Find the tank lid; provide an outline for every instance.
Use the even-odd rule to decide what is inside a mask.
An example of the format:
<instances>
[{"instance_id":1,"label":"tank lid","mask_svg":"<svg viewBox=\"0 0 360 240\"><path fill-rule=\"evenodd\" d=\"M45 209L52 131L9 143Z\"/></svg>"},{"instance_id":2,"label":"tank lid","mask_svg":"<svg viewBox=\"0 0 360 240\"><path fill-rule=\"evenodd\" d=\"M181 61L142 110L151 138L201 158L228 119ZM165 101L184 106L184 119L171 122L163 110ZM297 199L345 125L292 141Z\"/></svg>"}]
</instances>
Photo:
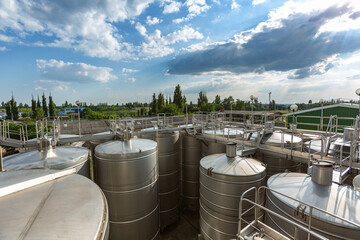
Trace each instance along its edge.
<instances>
[{"instance_id":1,"label":"tank lid","mask_svg":"<svg viewBox=\"0 0 360 240\"><path fill-rule=\"evenodd\" d=\"M77 174L73 174L33 186L0 198L0 239L20 239L26 232L26 239L53 239L59 236L64 239L102 239L105 232L108 219L108 211L106 201L99 187L90 180ZM44 169L39 170L24 170L5 172L0 172L0 188L22 183L34 179L44 177L52 174L56 171Z\"/></svg>"},{"instance_id":2,"label":"tank lid","mask_svg":"<svg viewBox=\"0 0 360 240\"><path fill-rule=\"evenodd\" d=\"M136 157L147 155L157 151L157 143L154 141L146 139L131 139L127 141L112 141L108 142L98 145L95 149L95 153L97 157L113 159L131 158Z\"/></svg>"},{"instance_id":3,"label":"tank lid","mask_svg":"<svg viewBox=\"0 0 360 240\"><path fill-rule=\"evenodd\" d=\"M327 211L338 216L349 220L358 224L360 224L360 202L356 192L351 186L334 184L334 183L330 186L324 186L314 183L309 175L301 173L282 173L271 176L266 183L270 189L276 190L288 196L299 200ZM352 228L355 228L355 226L313 209L313 216L319 219L335 224ZM279 199L287 205L294 209L298 207L299 203L274 193L275 197ZM309 209L305 209L306 213L309 213Z\"/></svg>"},{"instance_id":4,"label":"tank lid","mask_svg":"<svg viewBox=\"0 0 360 240\"><path fill-rule=\"evenodd\" d=\"M42 152L36 150L23 153L19 153L14 155L8 156L4 158L4 169L9 170L32 169L43 169L41 168L57 169L59 170L73 167L87 160L88 158L89 151L87 148L79 147L58 147L55 149L47 149Z\"/></svg>"},{"instance_id":5,"label":"tank lid","mask_svg":"<svg viewBox=\"0 0 360 240\"><path fill-rule=\"evenodd\" d=\"M233 158L229 158L224 154L214 154L205 157L201 159L200 163L201 167L207 170L211 168L213 173L221 174L231 176L249 176L256 175L265 171L265 168L262 163L252 158L249 158L237 156Z\"/></svg>"}]
</instances>

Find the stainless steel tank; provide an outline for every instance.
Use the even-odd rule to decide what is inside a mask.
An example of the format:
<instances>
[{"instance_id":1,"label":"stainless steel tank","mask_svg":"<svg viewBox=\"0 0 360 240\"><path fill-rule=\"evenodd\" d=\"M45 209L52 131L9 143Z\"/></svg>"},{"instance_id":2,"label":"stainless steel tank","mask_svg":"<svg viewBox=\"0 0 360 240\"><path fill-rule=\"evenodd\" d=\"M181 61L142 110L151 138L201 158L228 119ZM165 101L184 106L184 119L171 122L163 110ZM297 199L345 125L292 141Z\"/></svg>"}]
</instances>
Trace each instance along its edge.
<instances>
[{"instance_id":1,"label":"stainless steel tank","mask_svg":"<svg viewBox=\"0 0 360 240\"><path fill-rule=\"evenodd\" d=\"M179 131L161 132L154 132L149 130L141 131L140 138L152 139L158 143L158 155L159 177L159 191L158 189L160 204L160 227L163 229L176 222L179 218L180 192L180 146Z\"/></svg>"},{"instance_id":2,"label":"stainless steel tank","mask_svg":"<svg viewBox=\"0 0 360 240\"><path fill-rule=\"evenodd\" d=\"M287 157L280 156L270 152L260 151L258 151L255 155L254 157L264 163L266 166L267 177L269 177L273 175L278 173L282 173L288 171L293 172L297 172L301 171L301 163L289 160Z\"/></svg>"},{"instance_id":3,"label":"stainless steel tank","mask_svg":"<svg viewBox=\"0 0 360 240\"><path fill-rule=\"evenodd\" d=\"M190 135L184 131L181 135L182 143L182 159L181 166L182 172L181 176L182 192L182 198L183 206L187 209L193 211L199 211L199 171L200 161L202 157L201 152L201 143L194 135Z\"/></svg>"},{"instance_id":4,"label":"stainless steel tank","mask_svg":"<svg viewBox=\"0 0 360 240\"><path fill-rule=\"evenodd\" d=\"M98 145L95 150L97 177L97 183L101 188L105 194L109 204L110 226L110 239L139 239L143 240L150 239L157 239L159 232L158 198L157 194L158 188L157 146L157 143L151 140L143 139L131 139L127 141L112 141Z\"/></svg>"},{"instance_id":5,"label":"stainless steel tank","mask_svg":"<svg viewBox=\"0 0 360 240\"><path fill-rule=\"evenodd\" d=\"M239 138L243 133L243 129L237 128L227 128L227 127L222 129L208 130L204 130L203 132L203 136L208 139L207 140L203 140L202 143L202 156L207 156L212 154L221 153L225 153L226 149L226 145L222 143L216 142L215 138L216 139L222 138L223 140L226 139L230 139Z\"/></svg>"},{"instance_id":6,"label":"stainless steel tank","mask_svg":"<svg viewBox=\"0 0 360 240\"><path fill-rule=\"evenodd\" d=\"M91 167L92 179L95 181L93 182L97 182L96 173L97 172L96 169L95 150L96 146L99 146L97 145L113 140L111 139L100 139L96 140L92 140L88 143L90 143L90 147L91 159ZM93 134L93 136L98 136L111 135L112 133L111 131L108 131L104 132Z\"/></svg>"},{"instance_id":7,"label":"stainless steel tank","mask_svg":"<svg viewBox=\"0 0 360 240\"><path fill-rule=\"evenodd\" d=\"M259 187L265 184L265 176L266 178L265 168L260 162L254 159L237 156L228 158L227 154L215 154L203 158L200 162L200 223L201 233L205 239L236 239L239 214L239 202L242 193L249 188L254 186ZM253 220L254 216L254 212L249 210L249 213L245 216L247 220ZM250 207L249 205L244 205L244 211ZM254 200L254 196L246 195L250 198Z\"/></svg>"},{"instance_id":8,"label":"stainless steel tank","mask_svg":"<svg viewBox=\"0 0 360 240\"><path fill-rule=\"evenodd\" d=\"M37 169L35 170L23 170L4 172L0 172L0 239L45 239L49 240L72 239L94 239L104 240L108 239L108 209L106 199L100 188L94 183L88 179L77 174L62 174L70 170L63 171L44 169Z\"/></svg>"},{"instance_id":9,"label":"stainless steel tank","mask_svg":"<svg viewBox=\"0 0 360 240\"><path fill-rule=\"evenodd\" d=\"M77 173L90 178L89 150L87 148L79 147L58 147L54 149L50 148L46 149L42 152L35 150L31 151L8 156L4 158L4 169L9 170L34 169L55 169L60 170L72 168L76 169Z\"/></svg>"},{"instance_id":10,"label":"stainless steel tank","mask_svg":"<svg viewBox=\"0 0 360 240\"><path fill-rule=\"evenodd\" d=\"M351 221L360 225L360 208L359 193L350 186L346 185L339 185L334 183L329 186L322 186L312 181L311 176L300 173L283 173L271 176L266 183L270 189L278 191L285 195L296 199L308 204L315 206L328 212ZM321 212L317 210L313 210L313 216L311 221L312 229L327 238L332 239L359 239L360 233L360 228ZM302 204L284 197L271 191L267 191L266 203L266 207L278 213L291 219L296 222L304 225L309 222L309 208ZM297 239L307 239L307 234L300 230L295 230L294 226L289 224L273 215L270 216L265 214L265 223L276 230L285 235L296 236Z\"/></svg>"}]
</instances>

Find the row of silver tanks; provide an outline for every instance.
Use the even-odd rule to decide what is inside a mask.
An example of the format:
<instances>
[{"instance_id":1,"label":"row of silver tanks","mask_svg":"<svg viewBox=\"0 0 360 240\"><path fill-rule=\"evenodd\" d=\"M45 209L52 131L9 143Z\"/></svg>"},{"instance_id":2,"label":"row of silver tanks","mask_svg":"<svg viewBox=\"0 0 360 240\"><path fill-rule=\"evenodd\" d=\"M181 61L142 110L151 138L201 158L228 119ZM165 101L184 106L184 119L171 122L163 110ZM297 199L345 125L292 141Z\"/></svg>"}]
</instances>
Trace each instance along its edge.
<instances>
[{"instance_id":1,"label":"row of silver tanks","mask_svg":"<svg viewBox=\"0 0 360 240\"><path fill-rule=\"evenodd\" d=\"M96 182L89 181L90 173L89 149L82 147L63 146L52 149L46 149L42 152L35 150L3 158L5 172L0 173L0 212L0 239L57 239L61 238L72 239L158 239L160 230L178 222L181 206L191 211L199 211L201 235L205 239L236 239L240 196L247 189L254 186L258 187L266 184L271 188L309 202L347 219L359 223L360 204L359 195L352 187L333 184L329 186L321 186L311 181L309 176L300 172L299 164L267 153L257 154L260 161L250 157L242 157L232 151L231 155L225 154L226 146L215 141L198 140L191 129L184 131L159 132L148 129L139 133L140 138L123 141L92 141L90 145L92 160L92 177ZM313 228L332 239L357 239L360 230L319 213L314 213ZM292 215L298 205L270 192L258 200L273 210L285 215ZM294 235L294 229L273 217L260 212L259 217L276 230L285 234ZM279 143L279 134L268 137L270 145ZM237 136L237 130L228 128L226 133L229 138ZM244 216L244 221L251 221L255 216L250 212ZM220 134L212 130L202 132L203 136ZM69 173L70 168L74 170L77 174ZM306 221L305 217L296 221ZM302 139L294 138L297 143ZM288 170L292 172L278 174Z\"/></svg>"}]
</instances>

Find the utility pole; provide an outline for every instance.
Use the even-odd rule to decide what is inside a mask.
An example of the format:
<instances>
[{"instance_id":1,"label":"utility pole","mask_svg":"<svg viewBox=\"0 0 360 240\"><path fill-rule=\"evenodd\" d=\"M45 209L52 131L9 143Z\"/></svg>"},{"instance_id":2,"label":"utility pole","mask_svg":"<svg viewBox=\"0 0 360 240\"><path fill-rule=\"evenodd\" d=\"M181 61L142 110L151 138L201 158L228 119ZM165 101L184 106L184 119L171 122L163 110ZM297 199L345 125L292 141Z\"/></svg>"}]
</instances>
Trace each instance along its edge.
<instances>
[{"instance_id":1,"label":"utility pole","mask_svg":"<svg viewBox=\"0 0 360 240\"><path fill-rule=\"evenodd\" d=\"M269 94L269 112L271 109L271 92L267 93Z\"/></svg>"}]
</instances>

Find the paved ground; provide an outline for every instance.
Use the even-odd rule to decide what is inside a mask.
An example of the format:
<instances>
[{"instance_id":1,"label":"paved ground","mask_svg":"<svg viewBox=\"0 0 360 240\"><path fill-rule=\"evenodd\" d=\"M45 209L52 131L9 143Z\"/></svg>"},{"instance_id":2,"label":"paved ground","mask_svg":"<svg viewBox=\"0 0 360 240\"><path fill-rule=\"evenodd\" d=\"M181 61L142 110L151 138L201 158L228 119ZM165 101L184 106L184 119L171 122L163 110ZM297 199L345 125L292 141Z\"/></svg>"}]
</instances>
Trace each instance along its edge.
<instances>
[{"instance_id":1,"label":"paved ground","mask_svg":"<svg viewBox=\"0 0 360 240\"><path fill-rule=\"evenodd\" d=\"M199 228L199 212L183 211L180 218L179 222L167 227L161 234L160 236L160 240L196 240L198 239L198 235L200 231Z\"/></svg>"}]
</instances>

